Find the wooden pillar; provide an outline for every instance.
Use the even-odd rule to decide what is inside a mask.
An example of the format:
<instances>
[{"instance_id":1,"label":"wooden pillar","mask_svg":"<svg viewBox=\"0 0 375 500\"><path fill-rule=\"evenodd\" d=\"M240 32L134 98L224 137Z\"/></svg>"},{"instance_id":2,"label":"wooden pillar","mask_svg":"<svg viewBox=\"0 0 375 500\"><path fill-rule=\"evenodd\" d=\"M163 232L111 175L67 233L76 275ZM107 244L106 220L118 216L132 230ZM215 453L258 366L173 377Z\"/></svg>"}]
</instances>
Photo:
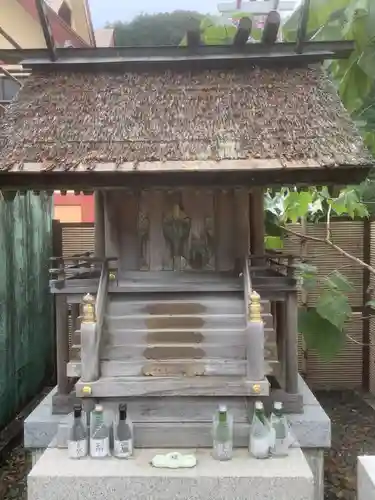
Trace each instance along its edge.
<instances>
[{"instance_id":1,"label":"wooden pillar","mask_svg":"<svg viewBox=\"0 0 375 500\"><path fill-rule=\"evenodd\" d=\"M297 394L298 390L298 308L297 291L294 291L287 294L285 307L286 319L285 346L286 364L285 368L286 388L287 393Z\"/></svg>"},{"instance_id":2,"label":"wooden pillar","mask_svg":"<svg viewBox=\"0 0 375 500\"><path fill-rule=\"evenodd\" d=\"M264 239L265 235L264 220L264 192L263 188L253 188L250 195L250 243L251 253L260 256L264 254Z\"/></svg>"},{"instance_id":3,"label":"wooden pillar","mask_svg":"<svg viewBox=\"0 0 375 500\"><path fill-rule=\"evenodd\" d=\"M274 312L273 313L276 320L276 328L278 357L280 365L280 378L279 382L282 388L285 389L286 359L286 351L285 353L287 325L286 320L286 306L285 302L275 302Z\"/></svg>"},{"instance_id":4,"label":"wooden pillar","mask_svg":"<svg viewBox=\"0 0 375 500\"><path fill-rule=\"evenodd\" d=\"M102 191L97 190L94 195L95 201L95 257L105 257L105 234L104 211L104 197Z\"/></svg>"},{"instance_id":5,"label":"wooden pillar","mask_svg":"<svg viewBox=\"0 0 375 500\"><path fill-rule=\"evenodd\" d=\"M55 297L56 305L56 339L57 361L57 378L58 394L65 395L70 393L70 385L67 373L67 364L69 361L69 338L68 334L69 330L68 321L68 312L66 296L57 293Z\"/></svg>"}]
</instances>

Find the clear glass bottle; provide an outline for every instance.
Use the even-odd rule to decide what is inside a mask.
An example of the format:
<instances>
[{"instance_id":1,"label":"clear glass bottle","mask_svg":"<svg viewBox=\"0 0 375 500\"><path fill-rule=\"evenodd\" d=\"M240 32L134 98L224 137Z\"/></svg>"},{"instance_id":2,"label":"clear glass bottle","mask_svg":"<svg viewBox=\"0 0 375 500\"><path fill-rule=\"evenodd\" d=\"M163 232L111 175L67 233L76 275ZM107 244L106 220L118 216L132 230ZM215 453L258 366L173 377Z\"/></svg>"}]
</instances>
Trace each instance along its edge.
<instances>
[{"instance_id":1,"label":"clear glass bottle","mask_svg":"<svg viewBox=\"0 0 375 500\"><path fill-rule=\"evenodd\" d=\"M87 428L85 424L82 419L82 408L80 404L74 405L73 421L71 426L69 430L68 445L68 453L69 457L75 459L79 459L87 456L88 452L88 441Z\"/></svg>"},{"instance_id":2,"label":"clear glass bottle","mask_svg":"<svg viewBox=\"0 0 375 500\"><path fill-rule=\"evenodd\" d=\"M133 431L132 424L127 412L127 404L119 404L119 410L118 421L114 421L114 449L113 453L115 457L120 458L128 458L132 456L133 452Z\"/></svg>"},{"instance_id":3,"label":"clear glass bottle","mask_svg":"<svg viewBox=\"0 0 375 500\"><path fill-rule=\"evenodd\" d=\"M213 422L213 456L216 460L223 461L231 460L233 455L233 417L230 412L228 412L226 405L220 405L218 411L214 413Z\"/></svg>"},{"instance_id":4,"label":"clear glass bottle","mask_svg":"<svg viewBox=\"0 0 375 500\"><path fill-rule=\"evenodd\" d=\"M265 414L263 403L260 401L255 401L255 407L250 431L249 450L251 455L255 458L260 459L264 459L269 457L271 440L270 439L270 426Z\"/></svg>"},{"instance_id":5,"label":"clear glass bottle","mask_svg":"<svg viewBox=\"0 0 375 500\"><path fill-rule=\"evenodd\" d=\"M110 455L109 436L109 430L108 426L104 423L104 413L102 405L96 405L94 409L91 414L90 425L90 453L91 457L96 458L102 458L106 457Z\"/></svg>"},{"instance_id":6,"label":"clear glass bottle","mask_svg":"<svg viewBox=\"0 0 375 500\"><path fill-rule=\"evenodd\" d=\"M275 402L274 405L270 420L271 427L273 436L272 437L271 456L287 456L289 448L289 429L288 425L287 420L283 412L283 407L281 402Z\"/></svg>"}]
</instances>

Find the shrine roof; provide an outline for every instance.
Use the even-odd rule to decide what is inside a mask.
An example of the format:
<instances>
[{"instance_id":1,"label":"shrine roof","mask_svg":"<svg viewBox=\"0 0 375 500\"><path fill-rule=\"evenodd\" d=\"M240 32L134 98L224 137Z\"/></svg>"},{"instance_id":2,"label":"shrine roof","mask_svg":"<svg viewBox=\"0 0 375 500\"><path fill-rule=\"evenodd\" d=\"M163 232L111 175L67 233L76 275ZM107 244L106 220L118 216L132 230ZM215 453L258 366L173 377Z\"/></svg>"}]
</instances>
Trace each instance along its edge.
<instances>
[{"instance_id":1,"label":"shrine roof","mask_svg":"<svg viewBox=\"0 0 375 500\"><path fill-rule=\"evenodd\" d=\"M344 108L334 88L319 66L261 68L253 66L234 70L158 71L143 72L83 71L37 69L25 83L15 102L9 106L0 124L0 168L3 172L86 171L125 171L130 172L146 170L229 170L290 169L307 171L343 168L368 168L373 161L348 113Z\"/></svg>"}]
</instances>

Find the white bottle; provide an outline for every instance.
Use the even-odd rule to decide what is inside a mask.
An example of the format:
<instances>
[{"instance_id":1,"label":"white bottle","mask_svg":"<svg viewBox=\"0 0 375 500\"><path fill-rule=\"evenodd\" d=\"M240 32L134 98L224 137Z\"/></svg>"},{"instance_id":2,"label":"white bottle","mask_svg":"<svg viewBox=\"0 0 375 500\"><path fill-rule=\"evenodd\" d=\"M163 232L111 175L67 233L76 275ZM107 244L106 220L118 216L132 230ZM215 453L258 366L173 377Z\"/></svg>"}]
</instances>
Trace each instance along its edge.
<instances>
[{"instance_id":1,"label":"white bottle","mask_svg":"<svg viewBox=\"0 0 375 500\"><path fill-rule=\"evenodd\" d=\"M269 457L270 451L270 427L265 414L263 403L260 401L256 401L250 432L250 436L249 449L251 455L255 458L260 459L264 459Z\"/></svg>"},{"instance_id":2,"label":"white bottle","mask_svg":"<svg viewBox=\"0 0 375 500\"><path fill-rule=\"evenodd\" d=\"M270 422L272 430L273 438L273 442L271 448L271 455L280 457L288 455L289 445L289 429L287 421L285 416L283 413L283 407L281 402L275 402L274 405L273 411L271 415Z\"/></svg>"},{"instance_id":3,"label":"white bottle","mask_svg":"<svg viewBox=\"0 0 375 500\"><path fill-rule=\"evenodd\" d=\"M121 458L125 459L131 457L133 453L133 431L132 424L129 418L127 411L127 404L119 404L119 410L118 421L114 423L113 429L114 441L114 448L113 453L116 458Z\"/></svg>"},{"instance_id":4,"label":"white bottle","mask_svg":"<svg viewBox=\"0 0 375 500\"><path fill-rule=\"evenodd\" d=\"M105 425L104 418L103 407L100 405L96 405L95 408L91 414L90 425L90 456L94 458L102 458L106 457L110 455L109 436L109 428Z\"/></svg>"},{"instance_id":5,"label":"white bottle","mask_svg":"<svg viewBox=\"0 0 375 500\"><path fill-rule=\"evenodd\" d=\"M74 406L73 422L69 431L68 446L68 453L69 457L75 459L79 459L87 456L88 452L88 439L87 430L86 426L82 420L82 408L80 404Z\"/></svg>"}]
</instances>

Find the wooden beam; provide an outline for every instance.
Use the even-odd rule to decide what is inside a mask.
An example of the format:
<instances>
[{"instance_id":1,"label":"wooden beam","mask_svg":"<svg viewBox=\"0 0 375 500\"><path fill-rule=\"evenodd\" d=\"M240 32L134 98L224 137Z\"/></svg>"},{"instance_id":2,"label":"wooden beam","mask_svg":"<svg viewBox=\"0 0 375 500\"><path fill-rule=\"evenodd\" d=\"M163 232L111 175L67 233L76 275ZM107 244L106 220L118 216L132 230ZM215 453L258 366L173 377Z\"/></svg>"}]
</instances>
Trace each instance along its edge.
<instances>
[{"instance_id":1,"label":"wooden beam","mask_svg":"<svg viewBox=\"0 0 375 500\"><path fill-rule=\"evenodd\" d=\"M0 35L4 37L14 48L14 49L21 50L22 50L22 48L0 25Z\"/></svg>"},{"instance_id":2,"label":"wooden beam","mask_svg":"<svg viewBox=\"0 0 375 500\"><path fill-rule=\"evenodd\" d=\"M264 256L264 239L265 235L264 222L264 190L261 188L255 188L251 190L250 199L250 243L251 253L260 257L259 259L255 258L252 263L257 265L258 261L260 265L264 263L263 254Z\"/></svg>"},{"instance_id":3,"label":"wooden beam","mask_svg":"<svg viewBox=\"0 0 375 500\"><path fill-rule=\"evenodd\" d=\"M59 295L55 297L56 309L56 341L57 363L57 385L59 394L69 394L71 390L67 373L67 366L69 359L68 316L68 312L66 296Z\"/></svg>"},{"instance_id":4,"label":"wooden beam","mask_svg":"<svg viewBox=\"0 0 375 500\"><path fill-rule=\"evenodd\" d=\"M56 62L57 56L56 49L51 27L49 22L47 8L48 8L44 0L35 0L38 13L43 33L46 44L48 51L50 61Z\"/></svg>"},{"instance_id":5,"label":"wooden beam","mask_svg":"<svg viewBox=\"0 0 375 500\"><path fill-rule=\"evenodd\" d=\"M302 54L304 48L304 44L306 40L308 20L309 18L310 0L304 0L301 9L299 26L298 27L297 33L296 46L295 50L297 54Z\"/></svg>"},{"instance_id":6,"label":"wooden beam","mask_svg":"<svg viewBox=\"0 0 375 500\"><path fill-rule=\"evenodd\" d=\"M98 190L94 193L95 209L95 256L101 258L105 258L105 225L104 202L104 195L102 191Z\"/></svg>"},{"instance_id":7,"label":"wooden beam","mask_svg":"<svg viewBox=\"0 0 375 500\"><path fill-rule=\"evenodd\" d=\"M296 394L298 391L298 317L298 305L297 292L287 294L285 306L286 332L285 343L285 384L285 388L287 393Z\"/></svg>"},{"instance_id":8,"label":"wooden beam","mask_svg":"<svg viewBox=\"0 0 375 500\"><path fill-rule=\"evenodd\" d=\"M245 46L251 33L252 27L252 20L248 17L244 17L240 19L236 34L235 35L233 41L233 45L238 48L243 47Z\"/></svg>"},{"instance_id":9,"label":"wooden beam","mask_svg":"<svg viewBox=\"0 0 375 500\"><path fill-rule=\"evenodd\" d=\"M4 66L0 65L0 69L3 73L3 74L9 78L13 81L21 86L22 86L22 83L12 74L7 70Z\"/></svg>"},{"instance_id":10,"label":"wooden beam","mask_svg":"<svg viewBox=\"0 0 375 500\"><path fill-rule=\"evenodd\" d=\"M160 66L170 68L186 68L191 69L192 65L206 68L233 68L244 66L250 62L266 65L272 65L276 62L295 63L310 63L323 61L327 59L338 59L349 58L355 47L354 41L330 41L324 42L316 41L312 42L306 41L304 45L304 52L302 56L296 53L295 42L281 42L270 48L262 44L247 44L239 51L234 45L222 46L201 45L195 54L187 47L177 47L173 46L161 47L118 47L96 48L56 48L58 59L54 64L74 66L100 65L102 67L109 65L119 66L123 69L139 67L147 70L154 66ZM21 64L30 68L51 65L48 49L26 49L22 50L10 49L0 49L0 60L6 63Z\"/></svg>"},{"instance_id":11,"label":"wooden beam","mask_svg":"<svg viewBox=\"0 0 375 500\"><path fill-rule=\"evenodd\" d=\"M262 34L261 43L268 45L272 45L276 42L280 26L281 21L280 14L276 10L272 10L267 16Z\"/></svg>"}]
</instances>

